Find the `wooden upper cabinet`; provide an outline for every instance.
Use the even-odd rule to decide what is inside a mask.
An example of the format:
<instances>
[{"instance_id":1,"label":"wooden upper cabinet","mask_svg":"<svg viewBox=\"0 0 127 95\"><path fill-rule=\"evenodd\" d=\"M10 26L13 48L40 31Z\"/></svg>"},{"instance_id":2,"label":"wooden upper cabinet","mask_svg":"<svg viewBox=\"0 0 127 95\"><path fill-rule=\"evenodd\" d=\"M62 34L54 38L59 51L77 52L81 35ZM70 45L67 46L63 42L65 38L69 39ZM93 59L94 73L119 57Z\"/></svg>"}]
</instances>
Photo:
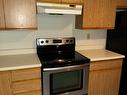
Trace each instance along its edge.
<instances>
[{"instance_id":1,"label":"wooden upper cabinet","mask_svg":"<svg viewBox=\"0 0 127 95\"><path fill-rule=\"evenodd\" d=\"M37 2L41 2L50 3L61 3L61 0L37 0Z\"/></svg>"},{"instance_id":2,"label":"wooden upper cabinet","mask_svg":"<svg viewBox=\"0 0 127 95\"><path fill-rule=\"evenodd\" d=\"M83 0L62 0L62 3L71 4L83 4Z\"/></svg>"},{"instance_id":3,"label":"wooden upper cabinet","mask_svg":"<svg viewBox=\"0 0 127 95\"><path fill-rule=\"evenodd\" d=\"M117 8L127 8L127 0L117 0Z\"/></svg>"},{"instance_id":4,"label":"wooden upper cabinet","mask_svg":"<svg viewBox=\"0 0 127 95\"><path fill-rule=\"evenodd\" d=\"M11 83L11 72L7 71L8 72L0 72L0 95L14 95L12 94Z\"/></svg>"},{"instance_id":5,"label":"wooden upper cabinet","mask_svg":"<svg viewBox=\"0 0 127 95\"><path fill-rule=\"evenodd\" d=\"M93 0L84 0L84 4L83 15L81 16L76 16L76 28L91 29L110 29L114 28L115 23L116 7L116 0L95 0L97 1Z\"/></svg>"},{"instance_id":6,"label":"wooden upper cabinet","mask_svg":"<svg viewBox=\"0 0 127 95\"><path fill-rule=\"evenodd\" d=\"M4 19L5 21L4 16L3 4L3 0L0 0L0 29L6 28L5 27L5 22Z\"/></svg>"},{"instance_id":7,"label":"wooden upper cabinet","mask_svg":"<svg viewBox=\"0 0 127 95\"><path fill-rule=\"evenodd\" d=\"M36 0L4 0L4 4L5 18L6 28L10 29L11 28L28 28L26 29L30 28L34 29L37 28L36 19Z\"/></svg>"}]
</instances>

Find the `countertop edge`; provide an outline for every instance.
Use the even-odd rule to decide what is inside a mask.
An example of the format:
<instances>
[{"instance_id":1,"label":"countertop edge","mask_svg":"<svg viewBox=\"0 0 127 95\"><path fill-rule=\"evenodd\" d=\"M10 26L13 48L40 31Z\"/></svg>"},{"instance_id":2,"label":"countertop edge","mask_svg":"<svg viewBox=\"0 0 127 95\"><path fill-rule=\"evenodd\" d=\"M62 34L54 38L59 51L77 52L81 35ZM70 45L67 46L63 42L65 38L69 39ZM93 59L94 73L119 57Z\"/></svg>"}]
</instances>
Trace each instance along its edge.
<instances>
[{"instance_id":1,"label":"countertop edge","mask_svg":"<svg viewBox=\"0 0 127 95\"><path fill-rule=\"evenodd\" d=\"M96 61L102 61L107 60L120 59L125 58L125 56L121 54L108 50L104 49L96 49L92 50L80 50L76 51L78 52L85 56L89 58L91 62ZM94 53L97 53L97 51L100 55L96 57Z\"/></svg>"},{"instance_id":2,"label":"countertop edge","mask_svg":"<svg viewBox=\"0 0 127 95\"><path fill-rule=\"evenodd\" d=\"M39 67L41 67L41 64L37 64L35 65L31 65L19 66L7 67L0 68L0 71L10 71L14 70L27 69Z\"/></svg>"},{"instance_id":3,"label":"countertop edge","mask_svg":"<svg viewBox=\"0 0 127 95\"><path fill-rule=\"evenodd\" d=\"M89 60L92 61L90 62L99 61L110 60L117 59L121 59L126 57L122 55L120 56L107 58L98 58Z\"/></svg>"}]
</instances>

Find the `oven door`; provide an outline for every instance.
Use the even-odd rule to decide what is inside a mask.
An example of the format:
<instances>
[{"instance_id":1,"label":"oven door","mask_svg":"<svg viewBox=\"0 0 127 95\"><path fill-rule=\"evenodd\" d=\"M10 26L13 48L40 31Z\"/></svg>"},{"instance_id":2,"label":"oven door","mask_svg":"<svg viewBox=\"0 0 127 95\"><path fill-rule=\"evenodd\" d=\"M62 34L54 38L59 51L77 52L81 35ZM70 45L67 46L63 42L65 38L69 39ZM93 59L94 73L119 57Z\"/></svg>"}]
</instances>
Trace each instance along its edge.
<instances>
[{"instance_id":1,"label":"oven door","mask_svg":"<svg viewBox=\"0 0 127 95\"><path fill-rule=\"evenodd\" d=\"M86 65L87 64L83 65L69 66L64 67L52 68L42 69L44 70L43 73L43 95L83 95L87 94L88 90L88 78L89 66L88 64Z\"/></svg>"}]
</instances>

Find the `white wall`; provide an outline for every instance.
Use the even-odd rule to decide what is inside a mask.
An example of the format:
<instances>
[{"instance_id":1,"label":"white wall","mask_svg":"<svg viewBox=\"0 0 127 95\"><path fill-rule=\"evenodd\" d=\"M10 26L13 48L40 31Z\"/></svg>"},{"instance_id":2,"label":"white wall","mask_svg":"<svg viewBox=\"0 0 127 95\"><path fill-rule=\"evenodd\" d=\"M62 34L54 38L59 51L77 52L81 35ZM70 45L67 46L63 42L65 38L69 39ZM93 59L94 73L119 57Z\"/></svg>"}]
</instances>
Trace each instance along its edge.
<instances>
[{"instance_id":1,"label":"white wall","mask_svg":"<svg viewBox=\"0 0 127 95\"><path fill-rule=\"evenodd\" d=\"M41 37L45 37L43 38L50 37L67 37L72 36L76 37L76 42L78 47L79 46L83 47L87 49L101 48L105 48L106 30L88 30L84 31L82 30L78 30L74 29L75 16L69 15L56 16L48 15L38 15L38 30L18 30L0 31L0 50L13 49L24 49L35 48L36 46L35 44L36 38ZM89 35L90 33L90 37Z\"/></svg>"}]
</instances>

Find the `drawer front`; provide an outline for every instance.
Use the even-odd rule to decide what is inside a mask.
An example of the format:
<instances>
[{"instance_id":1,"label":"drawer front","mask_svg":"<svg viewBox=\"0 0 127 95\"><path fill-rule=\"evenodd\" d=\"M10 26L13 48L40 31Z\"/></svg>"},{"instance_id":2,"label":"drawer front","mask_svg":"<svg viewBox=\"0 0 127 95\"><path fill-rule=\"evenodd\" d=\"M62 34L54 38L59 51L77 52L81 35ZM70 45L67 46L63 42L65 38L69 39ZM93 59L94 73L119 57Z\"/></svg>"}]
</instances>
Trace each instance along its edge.
<instances>
[{"instance_id":1,"label":"drawer front","mask_svg":"<svg viewBox=\"0 0 127 95\"><path fill-rule=\"evenodd\" d=\"M39 68L31 68L33 69L28 69L18 70L12 71L12 81L19 81L31 79L41 78L41 69Z\"/></svg>"},{"instance_id":2,"label":"drawer front","mask_svg":"<svg viewBox=\"0 0 127 95\"><path fill-rule=\"evenodd\" d=\"M41 90L41 79L36 79L32 80L29 80L25 81L15 82L12 84L13 92L13 94L15 94L27 92L39 90Z\"/></svg>"},{"instance_id":3,"label":"drawer front","mask_svg":"<svg viewBox=\"0 0 127 95\"><path fill-rule=\"evenodd\" d=\"M41 90L36 91L26 92L23 93L15 94L13 95L42 95L42 94Z\"/></svg>"},{"instance_id":4,"label":"drawer front","mask_svg":"<svg viewBox=\"0 0 127 95\"><path fill-rule=\"evenodd\" d=\"M122 66L122 61L124 60L121 59L117 59L119 60L109 60L103 61L91 62L90 67L90 71L101 70L105 70L108 69L106 70L110 69L121 68Z\"/></svg>"}]
</instances>

